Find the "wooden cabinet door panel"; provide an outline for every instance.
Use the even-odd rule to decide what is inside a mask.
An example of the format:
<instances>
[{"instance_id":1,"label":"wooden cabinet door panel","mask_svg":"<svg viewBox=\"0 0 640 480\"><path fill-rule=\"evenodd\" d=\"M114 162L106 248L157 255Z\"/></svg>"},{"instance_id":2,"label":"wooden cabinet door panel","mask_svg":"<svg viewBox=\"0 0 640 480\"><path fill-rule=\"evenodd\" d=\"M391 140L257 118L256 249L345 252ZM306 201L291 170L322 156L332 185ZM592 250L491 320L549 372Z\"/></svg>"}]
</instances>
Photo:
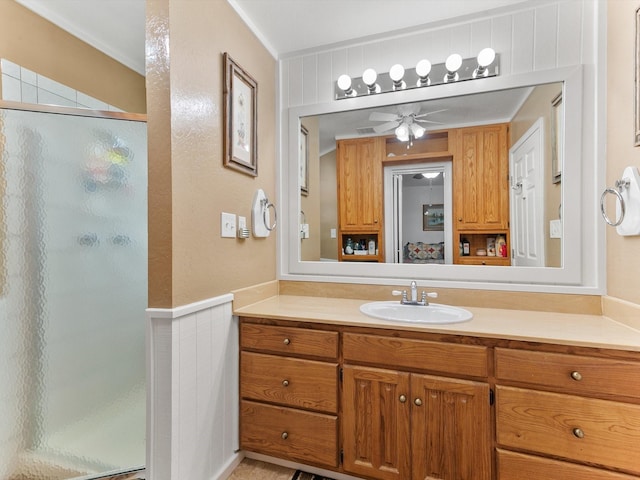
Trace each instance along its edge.
<instances>
[{"instance_id":1,"label":"wooden cabinet door panel","mask_svg":"<svg viewBox=\"0 0 640 480\"><path fill-rule=\"evenodd\" d=\"M433 376L411 374L411 421L413 462L412 463L412 480L488 480L492 478L491 435L491 425L488 384Z\"/></svg>"},{"instance_id":2,"label":"wooden cabinet door panel","mask_svg":"<svg viewBox=\"0 0 640 480\"><path fill-rule=\"evenodd\" d=\"M409 374L395 371L345 365L344 370L344 399L343 406L344 456L343 467L345 471L358 475L385 480L408 480L410 474L409 391Z\"/></svg>"},{"instance_id":3,"label":"wooden cabinet door panel","mask_svg":"<svg viewBox=\"0 0 640 480\"><path fill-rule=\"evenodd\" d=\"M636 474L640 473L640 462L637 457L640 452L640 405L509 387L498 386L497 391L497 441L499 445L613 468L624 469Z\"/></svg>"},{"instance_id":4,"label":"wooden cabinet door panel","mask_svg":"<svg viewBox=\"0 0 640 480\"><path fill-rule=\"evenodd\" d=\"M241 352L241 398L246 398L331 413L337 413L338 364L261 354L249 352Z\"/></svg>"}]
</instances>

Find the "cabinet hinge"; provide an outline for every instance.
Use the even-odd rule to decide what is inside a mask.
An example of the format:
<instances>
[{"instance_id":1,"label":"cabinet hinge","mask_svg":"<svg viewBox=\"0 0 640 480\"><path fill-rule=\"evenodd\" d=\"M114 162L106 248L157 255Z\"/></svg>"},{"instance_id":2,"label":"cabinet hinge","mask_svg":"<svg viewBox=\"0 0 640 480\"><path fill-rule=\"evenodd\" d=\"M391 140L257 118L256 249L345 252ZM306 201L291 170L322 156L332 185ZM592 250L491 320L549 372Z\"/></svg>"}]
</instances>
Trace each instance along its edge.
<instances>
[{"instance_id":1,"label":"cabinet hinge","mask_svg":"<svg viewBox=\"0 0 640 480\"><path fill-rule=\"evenodd\" d=\"M495 403L495 394L493 389L489 389L489 404L492 405Z\"/></svg>"},{"instance_id":2,"label":"cabinet hinge","mask_svg":"<svg viewBox=\"0 0 640 480\"><path fill-rule=\"evenodd\" d=\"M343 380L343 368L340 368L339 373L339 379L341 383Z\"/></svg>"},{"instance_id":3,"label":"cabinet hinge","mask_svg":"<svg viewBox=\"0 0 640 480\"><path fill-rule=\"evenodd\" d=\"M342 465L344 461L344 452L341 448L340 452L339 457L340 455L340 464Z\"/></svg>"}]
</instances>

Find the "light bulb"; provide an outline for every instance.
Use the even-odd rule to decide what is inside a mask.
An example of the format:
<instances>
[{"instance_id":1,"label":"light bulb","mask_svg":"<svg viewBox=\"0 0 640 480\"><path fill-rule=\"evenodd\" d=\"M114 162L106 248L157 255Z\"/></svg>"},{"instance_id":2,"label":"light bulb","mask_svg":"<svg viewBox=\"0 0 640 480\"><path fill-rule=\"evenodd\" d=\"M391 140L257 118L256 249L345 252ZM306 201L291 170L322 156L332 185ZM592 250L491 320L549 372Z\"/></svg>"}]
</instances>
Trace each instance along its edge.
<instances>
[{"instance_id":1,"label":"light bulb","mask_svg":"<svg viewBox=\"0 0 640 480\"><path fill-rule=\"evenodd\" d=\"M422 175L424 178L429 179L433 179L439 176L440 174L440 172L423 172Z\"/></svg>"},{"instance_id":2,"label":"light bulb","mask_svg":"<svg viewBox=\"0 0 640 480\"><path fill-rule=\"evenodd\" d=\"M495 59L496 54L494 50L488 47L480 51L477 57L478 64L481 68L485 68L492 64Z\"/></svg>"},{"instance_id":3,"label":"light bulb","mask_svg":"<svg viewBox=\"0 0 640 480\"><path fill-rule=\"evenodd\" d=\"M394 83L399 82L401 81L404 75L405 71L404 67L400 64L396 64L391 67L391 68L389 72L389 75L391 79Z\"/></svg>"},{"instance_id":4,"label":"light bulb","mask_svg":"<svg viewBox=\"0 0 640 480\"><path fill-rule=\"evenodd\" d=\"M447 70L450 74L455 72L461 67L462 63L462 57L458 54L452 54L446 59L445 66Z\"/></svg>"},{"instance_id":5,"label":"light bulb","mask_svg":"<svg viewBox=\"0 0 640 480\"><path fill-rule=\"evenodd\" d=\"M423 59L418 62L415 69L416 73L419 77L424 78L428 77L429 74L431 70L431 64L429 60Z\"/></svg>"},{"instance_id":6,"label":"light bulb","mask_svg":"<svg viewBox=\"0 0 640 480\"><path fill-rule=\"evenodd\" d=\"M408 126L404 123L402 124L396 128L395 133L398 140L403 141L408 141L409 139L409 130Z\"/></svg>"},{"instance_id":7,"label":"light bulb","mask_svg":"<svg viewBox=\"0 0 640 480\"><path fill-rule=\"evenodd\" d=\"M362 77L363 82L368 86L371 87L376 84L375 83L377 78L377 74L375 70L371 68L364 70Z\"/></svg>"},{"instance_id":8,"label":"light bulb","mask_svg":"<svg viewBox=\"0 0 640 480\"><path fill-rule=\"evenodd\" d=\"M425 129L421 126L415 123L414 122L411 126L411 130L415 138L419 138L422 137L425 132Z\"/></svg>"},{"instance_id":9,"label":"light bulb","mask_svg":"<svg viewBox=\"0 0 640 480\"><path fill-rule=\"evenodd\" d=\"M337 83L338 87L342 90L346 92L346 91L350 90L352 82L351 78L349 75L343 74L338 78Z\"/></svg>"}]
</instances>

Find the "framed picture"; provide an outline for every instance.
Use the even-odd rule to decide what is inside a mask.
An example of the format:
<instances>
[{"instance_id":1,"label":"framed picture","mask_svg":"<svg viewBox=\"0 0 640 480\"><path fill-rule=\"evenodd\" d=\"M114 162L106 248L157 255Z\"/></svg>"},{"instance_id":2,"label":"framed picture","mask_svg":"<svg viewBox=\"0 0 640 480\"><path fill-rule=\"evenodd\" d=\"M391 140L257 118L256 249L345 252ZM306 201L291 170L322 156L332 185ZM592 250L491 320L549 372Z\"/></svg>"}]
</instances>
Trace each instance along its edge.
<instances>
[{"instance_id":1,"label":"framed picture","mask_svg":"<svg viewBox=\"0 0 640 480\"><path fill-rule=\"evenodd\" d=\"M258 176L257 155L257 82L225 52L223 56L224 66L224 113L223 117L224 129L224 166L252 176Z\"/></svg>"},{"instance_id":2,"label":"framed picture","mask_svg":"<svg viewBox=\"0 0 640 480\"><path fill-rule=\"evenodd\" d=\"M634 146L640 146L640 7L636 11L636 16L635 21L636 25L635 40L635 83L634 87L635 91L634 105L635 123L635 131Z\"/></svg>"},{"instance_id":3,"label":"framed picture","mask_svg":"<svg viewBox=\"0 0 640 480\"><path fill-rule=\"evenodd\" d=\"M562 92L552 100L551 128L552 146L551 179L553 183L560 183L562 175L563 161L564 129L564 108L562 98Z\"/></svg>"},{"instance_id":4,"label":"framed picture","mask_svg":"<svg viewBox=\"0 0 640 480\"><path fill-rule=\"evenodd\" d=\"M301 194L307 196L309 193L309 179L308 156L308 130L302 125L301 128L299 143L299 166L300 172L299 181Z\"/></svg>"},{"instance_id":5,"label":"framed picture","mask_svg":"<svg viewBox=\"0 0 640 480\"><path fill-rule=\"evenodd\" d=\"M444 231L444 204L432 204L430 205L423 205L422 211L423 225L423 231Z\"/></svg>"}]
</instances>

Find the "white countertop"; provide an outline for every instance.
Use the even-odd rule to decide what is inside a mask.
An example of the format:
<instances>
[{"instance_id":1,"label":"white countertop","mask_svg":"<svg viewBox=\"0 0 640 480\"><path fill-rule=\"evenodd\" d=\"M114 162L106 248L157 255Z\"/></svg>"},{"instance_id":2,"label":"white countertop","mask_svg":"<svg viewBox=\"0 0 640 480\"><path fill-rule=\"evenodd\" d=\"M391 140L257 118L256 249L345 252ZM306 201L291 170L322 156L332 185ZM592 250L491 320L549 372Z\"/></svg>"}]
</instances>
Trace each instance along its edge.
<instances>
[{"instance_id":1,"label":"white countertop","mask_svg":"<svg viewBox=\"0 0 640 480\"><path fill-rule=\"evenodd\" d=\"M467 322L447 325L423 324L378 320L362 314L359 309L360 305L370 302L365 300L302 296L280 295L234 310L234 314L241 316L304 321L330 324L440 333L512 340L528 341L635 351L640 351L640 331L604 316L470 307L459 305L473 313L473 319Z\"/></svg>"}]
</instances>

